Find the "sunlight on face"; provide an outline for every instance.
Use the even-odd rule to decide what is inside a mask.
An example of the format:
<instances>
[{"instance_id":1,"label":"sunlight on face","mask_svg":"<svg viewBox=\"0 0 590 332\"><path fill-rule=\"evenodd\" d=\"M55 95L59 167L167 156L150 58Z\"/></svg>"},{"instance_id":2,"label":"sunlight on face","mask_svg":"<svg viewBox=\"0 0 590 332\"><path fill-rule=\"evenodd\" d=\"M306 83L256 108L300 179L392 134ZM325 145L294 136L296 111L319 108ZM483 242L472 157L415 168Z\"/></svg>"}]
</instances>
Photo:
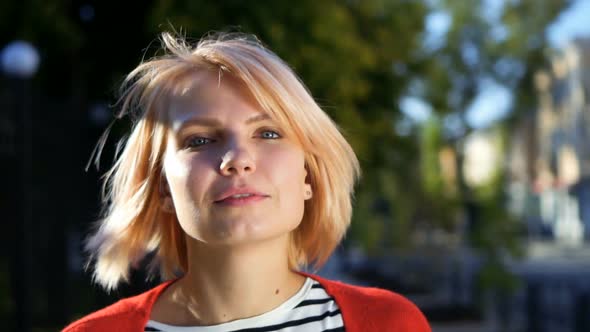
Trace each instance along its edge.
<instances>
[{"instance_id":1,"label":"sunlight on face","mask_svg":"<svg viewBox=\"0 0 590 332\"><path fill-rule=\"evenodd\" d=\"M192 238L210 244L244 244L286 235L300 224L304 210L305 192L310 190L310 185L306 183L304 152L296 142L284 135L283 131L257 104L236 81L226 76L220 82L213 74L203 73L196 76L192 87L179 96L174 97L170 106L170 133L164 160L164 168L178 220L184 231Z\"/></svg>"}]
</instances>

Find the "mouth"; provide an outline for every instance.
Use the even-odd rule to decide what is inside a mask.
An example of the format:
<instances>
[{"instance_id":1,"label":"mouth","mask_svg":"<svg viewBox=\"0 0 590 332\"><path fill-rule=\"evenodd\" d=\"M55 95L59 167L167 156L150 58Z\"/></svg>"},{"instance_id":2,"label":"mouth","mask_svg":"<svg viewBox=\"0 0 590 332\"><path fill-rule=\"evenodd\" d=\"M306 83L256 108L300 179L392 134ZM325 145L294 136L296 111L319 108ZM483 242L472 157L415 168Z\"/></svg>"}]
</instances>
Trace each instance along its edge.
<instances>
[{"instance_id":1,"label":"mouth","mask_svg":"<svg viewBox=\"0 0 590 332\"><path fill-rule=\"evenodd\" d=\"M270 196L265 195L250 193L239 193L241 194L236 194L228 196L222 199L213 202L218 205L239 206L251 204L267 199Z\"/></svg>"},{"instance_id":2,"label":"mouth","mask_svg":"<svg viewBox=\"0 0 590 332\"><path fill-rule=\"evenodd\" d=\"M238 206L252 204L262 201L270 197L270 196L265 193L260 191L253 187L250 187L246 185L235 185L227 188L223 191L218 194L214 201L214 205L231 206Z\"/></svg>"}]
</instances>

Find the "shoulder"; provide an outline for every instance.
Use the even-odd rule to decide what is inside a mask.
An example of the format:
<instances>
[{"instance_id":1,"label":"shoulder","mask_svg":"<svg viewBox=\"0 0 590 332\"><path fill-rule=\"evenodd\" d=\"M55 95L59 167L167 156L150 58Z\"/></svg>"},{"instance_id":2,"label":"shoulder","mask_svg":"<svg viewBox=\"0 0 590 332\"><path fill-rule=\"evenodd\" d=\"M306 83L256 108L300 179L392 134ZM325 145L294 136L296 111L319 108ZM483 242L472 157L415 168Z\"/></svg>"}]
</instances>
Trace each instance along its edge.
<instances>
[{"instance_id":1,"label":"shoulder","mask_svg":"<svg viewBox=\"0 0 590 332\"><path fill-rule=\"evenodd\" d=\"M124 299L109 306L83 317L67 326L63 331L64 332L95 331L100 331L113 330L119 327L127 326L141 320L146 315L144 310L129 299Z\"/></svg>"},{"instance_id":2,"label":"shoulder","mask_svg":"<svg viewBox=\"0 0 590 332\"><path fill-rule=\"evenodd\" d=\"M383 331L407 331L426 332L431 330L425 317L418 307L408 299L401 295L391 291L378 288L357 286L321 278L313 275L308 275L312 278L318 281L335 300L341 310L345 322L345 326L355 325L368 327L372 325L374 329L368 330Z\"/></svg>"},{"instance_id":3,"label":"shoulder","mask_svg":"<svg viewBox=\"0 0 590 332\"><path fill-rule=\"evenodd\" d=\"M132 331L140 329L142 330L148 319L153 305L158 296L171 282L166 282L146 292L136 296L123 299L111 305L83 317L64 328L61 332L72 332L113 331Z\"/></svg>"}]
</instances>

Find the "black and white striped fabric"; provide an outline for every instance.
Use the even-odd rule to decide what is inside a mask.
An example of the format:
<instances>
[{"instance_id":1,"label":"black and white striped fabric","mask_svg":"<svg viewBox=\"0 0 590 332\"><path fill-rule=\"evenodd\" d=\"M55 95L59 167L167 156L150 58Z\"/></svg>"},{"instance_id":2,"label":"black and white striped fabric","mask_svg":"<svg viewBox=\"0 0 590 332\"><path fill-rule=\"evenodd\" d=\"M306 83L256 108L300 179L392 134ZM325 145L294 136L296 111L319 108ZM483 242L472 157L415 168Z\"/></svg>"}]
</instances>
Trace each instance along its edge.
<instances>
[{"instance_id":1,"label":"black and white striped fabric","mask_svg":"<svg viewBox=\"0 0 590 332\"><path fill-rule=\"evenodd\" d=\"M278 307L262 315L211 326L173 326L149 320L144 331L179 332L257 332L280 331L286 332L315 331L329 332L344 331L344 326L340 310L334 300L318 282L308 277L303 286L295 295Z\"/></svg>"}]
</instances>

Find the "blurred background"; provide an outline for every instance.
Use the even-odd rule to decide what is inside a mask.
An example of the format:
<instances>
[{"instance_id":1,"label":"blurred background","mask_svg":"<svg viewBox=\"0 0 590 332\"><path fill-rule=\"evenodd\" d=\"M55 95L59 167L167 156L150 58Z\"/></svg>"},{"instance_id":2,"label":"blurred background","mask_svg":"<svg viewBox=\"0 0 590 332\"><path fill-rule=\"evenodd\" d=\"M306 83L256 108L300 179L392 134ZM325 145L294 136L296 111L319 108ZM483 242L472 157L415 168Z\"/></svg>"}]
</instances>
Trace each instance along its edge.
<instances>
[{"instance_id":1,"label":"blurred background","mask_svg":"<svg viewBox=\"0 0 590 332\"><path fill-rule=\"evenodd\" d=\"M422 309L436 331L590 332L590 62L590 0L338 0L261 1L147 0L143 1L5 0L0 2L0 219L2 226L0 265L0 322L6 331L55 331L84 314L153 286L158 281L146 282L143 272L134 272L131 284L109 295L92 285L84 264L83 241L100 214L100 177L112 163L116 142L131 127L127 119L116 122L104 152L101 167L85 169L94 146L113 118L115 91L126 73L158 51L157 34L172 28L196 39L210 31L238 31L255 34L291 65L302 78L324 109L341 125L361 161L365 173L357 189L353 223L345 241L320 274L358 284L383 287L406 295Z\"/></svg>"}]
</instances>

